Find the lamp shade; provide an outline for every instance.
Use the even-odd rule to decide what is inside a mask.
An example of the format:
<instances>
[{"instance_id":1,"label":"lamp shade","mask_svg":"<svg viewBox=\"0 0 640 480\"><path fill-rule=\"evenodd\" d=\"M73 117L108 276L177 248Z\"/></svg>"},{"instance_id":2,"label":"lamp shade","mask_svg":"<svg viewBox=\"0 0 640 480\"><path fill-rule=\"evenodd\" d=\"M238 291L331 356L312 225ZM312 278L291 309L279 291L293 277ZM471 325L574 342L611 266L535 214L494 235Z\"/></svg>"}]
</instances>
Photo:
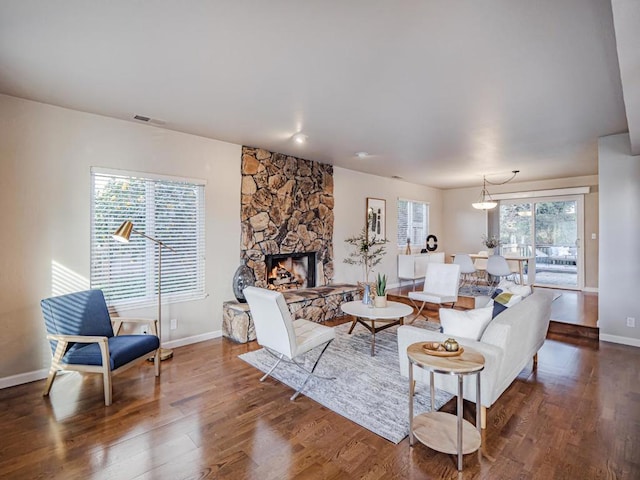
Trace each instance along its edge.
<instances>
[{"instance_id":1,"label":"lamp shade","mask_svg":"<svg viewBox=\"0 0 640 480\"><path fill-rule=\"evenodd\" d=\"M131 221L128 220L123 222L119 228L111 236L116 240L123 243L128 243L131 233L133 229L133 225Z\"/></svg>"}]
</instances>

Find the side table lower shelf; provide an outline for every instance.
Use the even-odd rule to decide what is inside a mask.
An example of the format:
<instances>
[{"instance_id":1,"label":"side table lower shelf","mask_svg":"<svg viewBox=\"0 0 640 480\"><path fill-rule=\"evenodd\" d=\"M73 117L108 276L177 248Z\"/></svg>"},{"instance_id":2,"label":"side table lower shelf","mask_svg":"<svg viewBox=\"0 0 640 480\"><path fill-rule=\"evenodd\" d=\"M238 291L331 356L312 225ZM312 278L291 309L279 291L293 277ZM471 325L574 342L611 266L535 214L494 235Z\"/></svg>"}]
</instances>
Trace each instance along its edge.
<instances>
[{"instance_id":1,"label":"side table lower shelf","mask_svg":"<svg viewBox=\"0 0 640 480\"><path fill-rule=\"evenodd\" d=\"M458 454L458 447L457 426L458 418L454 415L443 412L435 411L421 414L413 418L413 434L421 443L432 449L440 452L454 455ZM466 420L463 420L463 435L462 454L468 454L476 451L480 448L481 442L481 435L475 426Z\"/></svg>"}]
</instances>

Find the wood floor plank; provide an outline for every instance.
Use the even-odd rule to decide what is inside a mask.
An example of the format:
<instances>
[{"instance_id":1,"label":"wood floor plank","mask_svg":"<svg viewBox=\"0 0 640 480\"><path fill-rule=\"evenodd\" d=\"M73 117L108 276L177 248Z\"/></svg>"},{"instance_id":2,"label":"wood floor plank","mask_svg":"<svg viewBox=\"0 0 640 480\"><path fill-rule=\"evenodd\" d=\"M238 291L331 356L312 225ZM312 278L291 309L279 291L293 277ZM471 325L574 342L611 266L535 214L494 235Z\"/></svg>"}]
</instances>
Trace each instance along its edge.
<instances>
[{"instance_id":1,"label":"wood floor plank","mask_svg":"<svg viewBox=\"0 0 640 480\"><path fill-rule=\"evenodd\" d=\"M567 340L548 339L540 352L537 371L528 366L488 412L488 428L484 431L481 452L464 457L465 470L459 476L454 457L433 451L422 445L409 447L407 438L396 446L302 395L294 402L289 401L292 389L272 379L259 383L260 373L236 356L259 347L254 344L238 345L222 338L175 349L175 358L163 363L162 377L156 383L152 365L142 364L114 377L114 404L104 407L100 377L73 373L57 380L48 399L41 396L43 381L0 390L0 478L118 479L241 478L264 480L288 478L384 479L403 478L463 478L467 479L522 478L597 478L623 480L640 478L640 384L639 379L640 349L602 342L596 346ZM474 406L465 402L465 418L473 420ZM455 412L454 400L442 409Z\"/></svg>"}]
</instances>

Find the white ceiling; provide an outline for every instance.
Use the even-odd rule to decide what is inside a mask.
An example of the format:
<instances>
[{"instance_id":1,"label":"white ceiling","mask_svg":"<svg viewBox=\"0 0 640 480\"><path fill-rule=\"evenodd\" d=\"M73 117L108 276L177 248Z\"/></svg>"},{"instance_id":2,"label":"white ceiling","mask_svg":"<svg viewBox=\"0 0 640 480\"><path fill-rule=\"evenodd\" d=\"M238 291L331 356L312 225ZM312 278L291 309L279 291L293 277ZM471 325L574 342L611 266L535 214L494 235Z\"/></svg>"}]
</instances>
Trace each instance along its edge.
<instances>
[{"instance_id":1,"label":"white ceiling","mask_svg":"<svg viewBox=\"0 0 640 480\"><path fill-rule=\"evenodd\" d=\"M397 175L415 183L444 188L479 185L484 174L497 181L519 168L519 181L597 174L597 137L628 131L610 2L605 0L455 0L222 0L218 1L120 0L3 0L0 4L0 93L124 119L140 114L166 122L165 128L295 155L381 176ZM309 137L306 145L295 145L290 138L299 130ZM369 159L356 158L358 150L371 153Z\"/></svg>"}]
</instances>

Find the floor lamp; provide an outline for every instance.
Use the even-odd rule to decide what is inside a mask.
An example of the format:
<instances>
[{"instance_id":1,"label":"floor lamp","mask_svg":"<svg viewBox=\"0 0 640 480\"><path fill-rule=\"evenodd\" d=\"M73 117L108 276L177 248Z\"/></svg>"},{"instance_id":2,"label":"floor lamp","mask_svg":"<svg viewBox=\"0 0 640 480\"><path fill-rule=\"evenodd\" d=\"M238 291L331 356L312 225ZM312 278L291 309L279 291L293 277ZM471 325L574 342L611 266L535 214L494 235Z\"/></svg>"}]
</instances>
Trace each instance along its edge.
<instances>
[{"instance_id":1,"label":"floor lamp","mask_svg":"<svg viewBox=\"0 0 640 480\"><path fill-rule=\"evenodd\" d=\"M158 336L161 344L162 343L161 332L162 328L161 313L162 269L162 251L164 247L175 252L175 250L161 241L151 237L141 232L134 229L131 221L127 220L122 223L121 225L112 236L116 240L123 243L128 243L132 232L142 236L158 245ZM173 350L160 348L160 359L165 360L171 358L173 355Z\"/></svg>"}]
</instances>

